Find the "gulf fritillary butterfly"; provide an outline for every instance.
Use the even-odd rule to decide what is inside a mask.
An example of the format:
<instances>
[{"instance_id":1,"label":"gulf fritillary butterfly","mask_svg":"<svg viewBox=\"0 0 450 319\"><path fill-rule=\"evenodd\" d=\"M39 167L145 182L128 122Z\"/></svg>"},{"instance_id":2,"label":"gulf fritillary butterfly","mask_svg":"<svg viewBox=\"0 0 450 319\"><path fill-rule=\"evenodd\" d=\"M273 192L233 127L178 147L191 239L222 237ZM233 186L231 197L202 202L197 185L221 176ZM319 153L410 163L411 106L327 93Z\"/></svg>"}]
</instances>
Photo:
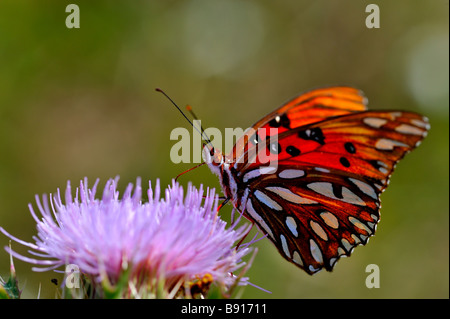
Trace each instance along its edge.
<instances>
[{"instance_id":1,"label":"gulf fritillary butterfly","mask_svg":"<svg viewBox=\"0 0 450 319\"><path fill-rule=\"evenodd\" d=\"M349 256L357 245L365 245L374 233L380 217L380 195L389 184L389 179L398 161L408 152L418 146L430 127L427 118L413 112L395 111L367 111L367 100L361 91L350 87L330 87L312 90L296 97L260 120L236 142L230 154L226 156L209 144L203 147L203 156L213 173L217 174L226 199L247 218L253 222L272 242L284 258L303 269L309 274L313 274L324 268L330 272L340 257ZM271 167L257 158L264 154L269 159ZM272 142L273 134L271 129L277 129L277 142Z\"/></svg>"}]
</instances>

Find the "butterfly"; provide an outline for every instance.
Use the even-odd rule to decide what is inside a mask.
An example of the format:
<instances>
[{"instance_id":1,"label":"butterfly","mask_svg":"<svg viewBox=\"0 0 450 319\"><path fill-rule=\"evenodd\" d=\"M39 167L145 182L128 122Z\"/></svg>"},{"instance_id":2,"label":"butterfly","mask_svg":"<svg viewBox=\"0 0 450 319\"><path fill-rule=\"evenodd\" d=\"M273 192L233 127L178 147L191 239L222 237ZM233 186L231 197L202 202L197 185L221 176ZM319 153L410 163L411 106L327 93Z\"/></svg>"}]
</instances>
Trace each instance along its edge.
<instances>
[{"instance_id":1,"label":"butterfly","mask_svg":"<svg viewBox=\"0 0 450 319\"><path fill-rule=\"evenodd\" d=\"M205 161L213 173L217 174L226 200L257 226L276 247L282 256L308 273L313 274L324 268L330 272L341 257L350 256L355 246L366 244L375 231L380 218L380 195L389 184L389 180L397 162L407 153L418 146L429 130L430 126L427 118L416 113L401 111L367 111L367 99L360 90L350 87L327 87L312 90L294 98L257 122L236 142L230 154L224 155L209 143L204 145L202 152Z\"/></svg>"}]
</instances>

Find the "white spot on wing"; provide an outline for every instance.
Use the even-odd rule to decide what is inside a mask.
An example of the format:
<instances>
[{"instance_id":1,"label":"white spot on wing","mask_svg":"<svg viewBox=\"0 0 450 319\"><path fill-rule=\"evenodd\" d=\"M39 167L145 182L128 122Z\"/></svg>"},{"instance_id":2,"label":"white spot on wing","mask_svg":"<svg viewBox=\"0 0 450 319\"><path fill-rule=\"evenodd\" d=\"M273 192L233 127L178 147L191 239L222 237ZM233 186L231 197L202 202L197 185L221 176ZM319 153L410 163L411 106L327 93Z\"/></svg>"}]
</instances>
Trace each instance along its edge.
<instances>
[{"instance_id":1,"label":"white spot on wing","mask_svg":"<svg viewBox=\"0 0 450 319\"><path fill-rule=\"evenodd\" d=\"M368 232L366 233L371 234L372 232L369 227L362 222L356 218L352 216L349 216L349 220L353 225L362 230Z\"/></svg>"},{"instance_id":2,"label":"white spot on wing","mask_svg":"<svg viewBox=\"0 0 450 319\"><path fill-rule=\"evenodd\" d=\"M377 163L379 166L384 166L382 167L388 168L389 167L388 164L385 163L385 162L378 160Z\"/></svg>"},{"instance_id":3,"label":"white spot on wing","mask_svg":"<svg viewBox=\"0 0 450 319\"><path fill-rule=\"evenodd\" d=\"M265 167L260 167L259 170L261 175L268 174L272 174L276 172L277 168L276 166L263 166Z\"/></svg>"},{"instance_id":4,"label":"white spot on wing","mask_svg":"<svg viewBox=\"0 0 450 319\"><path fill-rule=\"evenodd\" d=\"M257 189L254 193L255 197L261 202L263 203L268 207L275 210L280 211L282 210L282 208L278 203L262 192L258 190Z\"/></svg>"},{"instance_id":5,"label":"white spot on wing","mask_svg":"<svg viewBox=\"0 0 450 319\"><path fill-rule=\"evenodd\" d=\"M309 265L309 267L308 267L310 271L310 272L315 273L321 270L322 269L318 268L317 269L312 266L314 265Z\"/></svg>"},{"instance_id":6,"label":"white spot on wing","mask_svg":"<svg viewBox=\"0 0 450 319\"><path fill-rule=\"evenodd\" d=\"M289 248L285 237L282 233L280 236L280 238L283 251L288 258L291 258L290 251L289 253Z\"/></svg>"},{"instance_id":7,"label":"white spot on wing","mask_svg":"<svg viewBox=\"0 0 450 319\"><path fill-rule=\"evenodd\" d=\"M337 251L339 256L341 256L346 257L346 253L342 247L338 247L338 250Z\"/></svg>"},{"instance_id":8,"label":"white spot on wing","mask_svg":"<svg viewBox=\"0 0 450 319\"><path fill-rule=\"evenodd\" d=\"M373 231L376 224L371 222L367 222L367 226Z\"/></svg>"},{"instance_id":9,"label":"white spot on wing","mask_svg":"<svg viewBox=\"0 0 450 319\"><path fill-rule=\"evenodd\" d=\"M264 232L268 234L268 236L275 240L275 239L270 227L268 226L264 220L255 210L252 205L251 200L248 200L246 206L247 212L254 221L261 227Z\"/></svg>"},{"instance_id":10,"label":"white spot on wing","mask_svg":"<svg viewBox=\"0 0 450 319\"><path fill-rule=\"evenodd\" d=\"M362 192L371 197L374 199L377 199L378 197L373 187L372 187L368 184L359 180L353 178L349 178L349 180L359 188Z\"/></svg>"},{"instance_id":11,"label":"white spot on wing","mask_svg":"<svg viewBox=\"0 0 450 319\"><path fill-rule=\"evenodd\" d=\"M279 177L285 179L292 179L302 177L306 174L305 173L303 170L289 169L285 169L278 174Z\"/></svg>"},{"instance_id":12,"label":"white spot on wing","mask_svg":"<svg viewBox=\"0 0 450 319\"><path fill-rule=\"evenodd\" d=\"M412 119L411 122L413 125L424 128L427 130L431 129L430 128L430 124L429 126L428 119L426 118L424 118L424 121L419 120L415 119Z\"/></svg>"},{"instance_id":13,"label":"white spot on wing","mask_svg":"<svg viewBox=\"0 0 450 319\"><path fill-rule=\"evenodd\" d=\"M317 202L313 200L308 199L294 193L290 190L286 188L280 187L266 187L266 190L268 190L276 194L282 198L290 202L300 204L317 204Z\"/></svg>"},{"instance_id":14,"label":"white spot on wing","mask_svg":"<svg viewBox=\"0 0 450 319\"><path fill-rule=\"evenodd\" d=\"M379 138L381 139L378 139L375 145L375 148L379 150L393 150L395 146L405 147L409 147L410 146L399 141L383 138Z\"/></svg>"},{"instance_id":15,"label":"white spot on wing","mask_svg":"<svg viewBox=\"0 0 450 319\"><path fill-rule=\"evenodd\" d=\"M392 117L394 121L397 117L401 117L402 116L402 112L391 112L390 114Z\"/></svg>"},{"instance_id":16,"label":"white spot on wing","mask_svg":"<svg viewBox=\"0 0 450 319\"><path fill-rule=\"evenodd\" d=\"M411 125L405 124L401 124L395 128L395 131L399 132L399 133L415 135L419 135L419 136L423 135L423 131L420 129Z\"/></svg>"},{"instance_id":17,"label":"white spot on wing","mask_svg":"<svg viewBox=\"0 0 450 319\"><path fill-rule=\"evenodd\" d=\"M315 182L307 185L307 187L311 189L317 193L321 194L328 197L335 198L334 194L333 193L332 184L327 182Z\"/></svg>"},{"instance_id":18,"label":"white spot on wing","mask_svg":"<svg viewBox=\"0 0 450 319\"><path fill-rule=\"evenodd\" d=\"M386 163L380 160L379 160L377 161L376 162L377 166L378 164L378 169L381 173L386 174L390 171L387 170L389 169L389 165Z\"/></svg>"},{"instance_id":19,"label":"white spot on wing","mask_svg":"<svg viewBox=\"0 0 450 319\"><path fill-rule=\"evenodd\" d=\"M370 127L375 128L379 128L388 122L387 121L386 119L385 119L373 117L368 117L363 119L364 124L365 124Z\"/></svg>"},{"instance_id":20,"label":"white spot on wing","mask_svg":"<svg viewBox=\"0 0 450 319\"><path fill-rule=\"evenodd\" d=\"M342 187L342 198L338 198L334 195L333 191L333 187L331 183L327 182L315 182L307 185L307 187L320 194L327 197L345 202L362 206L366 205L364 201L352 192L346 187Z\"/></svg>"},{"instance_id":21,"label":"white spot on wing","mask_svg":"<svg viewBox=\"0 0 450 319\"><path fill-rule=\"evenodd\" d=\"M328 239L327 235L324 229L316 222L312 220L310 220L310 225L315 234L319 236L319 237L325 241L329 240Z\"/></svg>"},{"instance_id":22,"label":"white spot on wing","mask_svg":"<svg viewBox=\"0 0 450 319\"><path fill-rule=\"evenodd\" d=\"M380 191L383 187L382 185L374 184Z\"/></svg>"},{"instance_id":23,"label":"white spot on wing","mask_svg":"<svg viewBox=\"0 0 450 319\"><path fill-rule=\"evenodd\" d=\"M254 178L259 177L261 174L259 169L255 169L246 173L243 177L243 182L246 183L250 180Z\"/></svg>"},{"instance_id":24,"label":"white spot on wing","mask_svg":"<svg viewBox=\"0 0 450 319\"><path fill-rule=\"evenodd\" d=\"M355 234L351 234L352 239L354 240L356 245L360 243L361 243L361 241Z\"/></svg>"},{"instance_id":25,"label":"white spot on wing","mask_svg":"<svg viewBox=\"0 0 450 319\"><path fill-rule=\"evenodd\" d=\"M293 256L292 260L297 264L301 266L303 266L303 262L301 258L299 253L296 251L293 252Z\"/></svg>"},{"instance_id":26,"label":"white spot on wing","mask_svg":"<svg viewBox=\"0 0 450 319\"><path fill-rule=\"evenodd\" d=\"M347 252L351 251L352 247L352 246L344 237L341 241L342 244Z\"/></svg>"},{"instance_id":27,"label":"white spot on wing","mask_svg":"<svg viewBox=\"0 0 450 319\"><path fill-rule=\"evenodd\" d=\"M316 261L321 264L323 263L323 260L322 253L319 247L316 242L312 239L310 239L310 250L311 254L315 261Z\"/></svg>"},{"instance_id":28,"label":"white spot on wing","mask_svg":"<svg viewBox=\"0 0 450 319\"><path fill-rule=\"evenodd\" d=\"M356 204L362 206L366 206L366 203L360 198L355 194L345 187L342 188L342 193L343 199L340 200L342 200L349 203Z\"/></svg>"},{"instance_id":29,"label":"white spot on wing","mask_svg":"<svg viewBox=\"0 0 450 319\"><path fill-rule=\"evenodd\" d=\"M298 236L297 224L294 218L290 216L286 217L286 225L291 232L295 237L299 237Z\"/></svg>"},{"instance_id":30,"label":"white spot on wing","mask_svg":"<svg viewBox=\"0 0 450 319\"><path fill-rule=\"evenodd\" d=\"M337 260L337 258L330 258L329 263L331 268L333 268Z\"/></svg>"},{"instance_id":31,"label":"white spot on wing","mask_svg":"<svg viewBox=\"0 0 450 319\"><path fill-rule=\"evenodd\" d=\"M326 224L330 227L334 229L336 229L339 227L339 223L338 220L335 215L327 211L323 211L325 212L320 213L320 216Z\"/></svg>"}]
</instances>

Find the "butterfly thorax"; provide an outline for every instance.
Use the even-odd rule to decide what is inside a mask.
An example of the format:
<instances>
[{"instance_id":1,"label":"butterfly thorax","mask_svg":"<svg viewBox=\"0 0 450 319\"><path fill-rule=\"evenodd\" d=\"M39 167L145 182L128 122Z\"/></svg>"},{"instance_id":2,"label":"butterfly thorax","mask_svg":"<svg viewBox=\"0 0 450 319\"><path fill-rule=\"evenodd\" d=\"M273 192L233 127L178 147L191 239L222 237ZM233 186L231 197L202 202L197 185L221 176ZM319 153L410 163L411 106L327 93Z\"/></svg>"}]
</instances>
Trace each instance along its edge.
<instances>
[{"instance_id":1,"label":"butterfly thorax","mask_svg":"<svg viewBox=\"0 0 450 319\"><path fill-rule=\"evenodd\" d=\"M228 198L238 210L243 211L243 205L245 205L247 196L244 185L239 185L239 180L237 177L237 173L235 168L233 159L225 155L220 151L206 144L203 149L203 158L212 172L218 176L223 191L226 198Z\"/></svg>"}]
</instances>

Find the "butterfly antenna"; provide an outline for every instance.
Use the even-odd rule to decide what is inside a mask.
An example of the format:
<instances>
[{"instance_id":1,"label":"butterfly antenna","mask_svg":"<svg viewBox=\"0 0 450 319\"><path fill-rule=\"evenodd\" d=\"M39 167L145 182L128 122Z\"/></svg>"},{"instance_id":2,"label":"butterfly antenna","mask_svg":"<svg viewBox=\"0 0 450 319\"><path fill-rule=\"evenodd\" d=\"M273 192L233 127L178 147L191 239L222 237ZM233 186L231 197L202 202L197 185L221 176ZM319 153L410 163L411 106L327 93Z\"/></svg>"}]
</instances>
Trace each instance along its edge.
<instances>
[{"instance_id":1,"label":"butterfly antenna","mask_svg":"<svg viewBox=\"0 0 450 319\"><path fill-rule=\"evenodd\" d=\"M187 105L186 108L187 111L192 115L193 119L198 121L198 117L196 115L193 111L192 107L189 105ZM203 134L206 131L202 128L204 127L200 124L200 127Z\"/></svg>"},{"instance_id":2,"label":"butterfly antenna","mask_svg":"<svg viewBox=\"0 0 450 319\"><path fill-rule=\"evenodd\" d=\"M201 130L200 130L195 126L194 126L192 122L184 113L174 101L162 90L158 88L157 88L155 90L163 94L179 111L183 116L190 124L193 128L197 130L205 141L212 146L212 144L210 140L205 133L203 128L201 125ZM189 106L188 105L188 110L193 116L196 121L197 119L197 118L193 112L191 107Z\"/></svg>"},{"instance_id":3,"label":"butterfly antenna","mask_svg":"<svg viewBox=\"0 0 450 319\"><path fill-rule=\"evenodd\" d=\"M200 123L200 128L202 132L202 136L207 142L211 147L213 147L212 143L206 134L204 129L202 125ZM192 107L189 105L187 105L186 108L188 112L192 115L193 119L199 121L198 117L196 115L193 111ZM206 135L206 140L205 138Z\"/></svg>"}]
</instances>

